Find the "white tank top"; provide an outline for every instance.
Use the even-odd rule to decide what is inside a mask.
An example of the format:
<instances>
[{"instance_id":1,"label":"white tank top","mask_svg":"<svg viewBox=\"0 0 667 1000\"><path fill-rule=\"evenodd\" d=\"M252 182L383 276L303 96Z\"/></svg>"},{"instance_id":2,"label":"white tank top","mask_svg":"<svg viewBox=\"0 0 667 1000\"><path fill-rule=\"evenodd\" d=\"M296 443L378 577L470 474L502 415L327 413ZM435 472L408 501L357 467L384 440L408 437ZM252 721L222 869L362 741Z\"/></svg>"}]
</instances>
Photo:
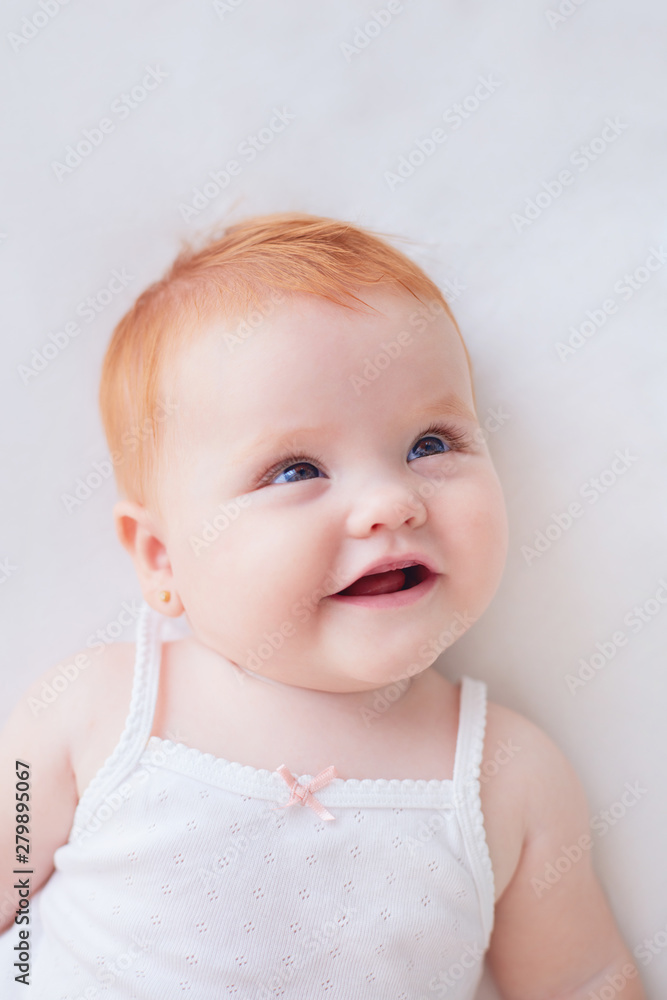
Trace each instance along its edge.
<instances>
[{"instance_id":1,"label":"white tank top","mask_svg":"<svg viewBox=\"0 0 667 1000\"><path fill-rule=\"evenodd\" d=\"M150 736L158 689L164 618L144 603L138 624L135 671L129 713L119 742L79 800L68 842L54 853L55 871L39 894L41 934L31 973L33 997L51 1000L167 1000L189 996L196 1000L287 998L291 1000L424 1000L442 995L451 1000L473 1000L493 925L494 881L481 813L479 777L486 718L486 685L463 677L453 779L332 779L308 796L305 789L314 776L298 776L300 794L290 806L290 788L280 773L232 762L172 741ZM16 936L14 924L2 937Z\"/></svg>"}]
</instances>

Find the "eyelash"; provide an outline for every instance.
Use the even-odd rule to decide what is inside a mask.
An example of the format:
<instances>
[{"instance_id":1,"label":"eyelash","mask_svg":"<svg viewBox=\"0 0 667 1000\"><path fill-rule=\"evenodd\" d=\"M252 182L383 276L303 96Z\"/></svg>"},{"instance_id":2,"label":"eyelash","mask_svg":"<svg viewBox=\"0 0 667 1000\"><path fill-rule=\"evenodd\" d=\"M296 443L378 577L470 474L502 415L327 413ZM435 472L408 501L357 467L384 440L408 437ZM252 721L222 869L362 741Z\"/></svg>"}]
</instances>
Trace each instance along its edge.
<instances>
[{"instance_id":1,"label":"eyelash","mask_svg":"<svg viewBox=\"0 0 667 1000\"><path fill-rule=\"evenodd\" d=\"M415 440L415 444L423 438L428 436L435 435L442 436L453 451L463 451L470 445L470 440L467 434L450 425L437 423L433 423L419 434ZM307 463L321 466L325 464L323 459L313 452L310 456L295 454L287 455L264 473L256 485L261 486L270 483L272 479L291 466L300 463Z\"/></svg>"}]
</instances>

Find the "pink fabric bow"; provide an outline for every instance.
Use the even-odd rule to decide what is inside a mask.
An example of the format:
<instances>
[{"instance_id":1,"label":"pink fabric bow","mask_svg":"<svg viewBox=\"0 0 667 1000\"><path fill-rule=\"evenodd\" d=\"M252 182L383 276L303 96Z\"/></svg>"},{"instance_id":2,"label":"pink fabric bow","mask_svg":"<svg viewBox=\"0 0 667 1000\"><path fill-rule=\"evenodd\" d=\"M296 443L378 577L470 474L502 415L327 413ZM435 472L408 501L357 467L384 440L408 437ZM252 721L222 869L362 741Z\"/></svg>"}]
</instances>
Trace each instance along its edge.
<instances>
[{"instance_id":1,"label":"pink fabric bow","mask_svg":"<svg viewBox=\"0 0 667 1000\"><path fill-rule=\"evenodd\" d=\"M303 805L307 805L316 812L319 818L327 821L335 819L312 794L317 791L338 776L336 768L332 765L322 771L307 785L300 784L297 779L285 765L281 764L276 770L289 786L291 794L288 802L280 808L286 808L298 801Z\"/></svg>"}]
</instances>

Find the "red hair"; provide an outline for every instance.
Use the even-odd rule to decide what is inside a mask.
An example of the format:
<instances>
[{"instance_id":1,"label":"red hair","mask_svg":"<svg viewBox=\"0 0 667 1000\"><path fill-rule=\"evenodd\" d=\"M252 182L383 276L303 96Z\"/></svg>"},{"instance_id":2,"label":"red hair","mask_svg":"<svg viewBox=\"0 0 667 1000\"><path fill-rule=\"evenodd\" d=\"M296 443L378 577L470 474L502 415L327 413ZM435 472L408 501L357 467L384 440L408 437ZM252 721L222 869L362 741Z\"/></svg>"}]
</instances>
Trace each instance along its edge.
<instances>
[{"instance_id":1,"label":"red hair","mask_svg":"<svg viewBox=\"0 0 667 1000\"><path fill-rule=\"evenodd\" d=\"M219 314L227 319L243 317L274 293L313 293L358 312L370 307L352 293L351 289L382 284L401 287L421 302L437 302L459 328L441 292L417 264L376 234L346 222L299 213L282 213L251 217L227 227L220 236L197 251L187 246L179 255L166 275L146 289L116 326L103 361L99 397L101 415L120 494L145 506L158 503L154 487L160 442L162 438L159 393L165 369L199 324L191 322ZM470 358L462 340L470 370Z\"/></svg>"}]
</instances>

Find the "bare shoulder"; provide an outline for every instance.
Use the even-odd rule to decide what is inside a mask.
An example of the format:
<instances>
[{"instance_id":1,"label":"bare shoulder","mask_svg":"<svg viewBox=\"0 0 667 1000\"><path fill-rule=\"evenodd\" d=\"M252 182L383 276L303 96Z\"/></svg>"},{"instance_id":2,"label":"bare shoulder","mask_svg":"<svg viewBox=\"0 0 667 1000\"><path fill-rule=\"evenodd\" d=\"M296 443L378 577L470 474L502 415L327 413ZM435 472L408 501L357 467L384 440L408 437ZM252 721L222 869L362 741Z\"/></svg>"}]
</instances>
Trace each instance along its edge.
<instances>
[{"instance_id":1,"label":"bare shoulder","mask_svg":"<svg viewBox=\"0 0 667 1000\"><path fill-rule=\"evenodd\" d=\"M482 777L492 778L502 770L504 765L510 761L515 762L511 771L525 779L531 773L537 778L544 767L564 766L570 767L564 754L544 730L521 713L490 700L487 704L487 718L482 769Z\"/></svg>"},{"instance_id":2,"label":"bare shoulder","mask_svg":"<svg viewBox=\"0 0 667 1000\"><path fill-rule=\"evenodd\" d=\"M612 981L607 975L621 970L631 979L638 972L615 924L606 896L595 874L592 861L593 842L587 798L578 773L561 749L541 728L523 716L500 705L490 704L481 775L482 805L493 862L493 840L501 866L497 879L494 927L488 955L489 965L500 993L512 1000L527 1000L536 996L591 996ZM640 984L632 992L633 1000L645 1000ZM502 837L509 834L510 840L503 844Z\"/></svg>"},{"instance_id":3,"label":"bare shoulder","mask_svg":"<svg viewBox=\"0 0 667 1000\"><path fill-rule=\"evenodd\" d=\"M33 892L42 886L53 871L54 852L67 841L80 793L74 765L74 751L85 745L87 734L95 740L98 736L93 727L102 714L93 708L110 688L115 666L120 668L121 688L132 676L122 669L129 652L110 647L104 655L92 656L89 649L60 660L30 683L14 707L0 735L0 855L7 857L17 854L20 848L33 869L31 888ZM0 875L0 895L4 897L15 876L8 870ZM14 805L27 815L28 838L16 823ZM0 917L0 931L5 929L11 917L3 913ZM26 791L19 790L15 780L18 773L24 778ZM22 837L15 843L14 832Z\"/></svg>"},{"instance_id":4,"label":"bare shoulder","mask_svg":"<svg viewBox=\"0 0 667 1000\"><path fill-rule=\"evenodd\" d=\"M577 776L561 750L541 728L520 713L489 700L480 776L482 812L494 874L497 900L502 896L517 870L527 838L535 835L536 829L550 823L554 810L570 804L578 783Z\"/></svg>"},{"instance_id":5,"label":"bare shoulder","mask_svg":"<svg viewBox=\"0 0 667 1000\"><path fill-rule=\"evenodd\" d=\"M555 741L540 727L523 715L502 705L489 702L488 718L481 777L488 777L490 785L494 774L506 770L508 778L504 792L516 796L515 803L523 806L525 833L534 836L549 825L553 813L572 801L572 794L583 792L580 780L573 766ZM502 766L509 761L514 765L510 769Z\"/></svg>"},{"instance_id":6,"label":"bare shoulder","mask_svg":"<svg viewBox=\"0 0 667 1000\"><path fill-rule=\"evenodd\" d=\"M86 650L71 658L74 663L77 655L86 658L87 663L63 694L67 699L68 714L72 721L69 733L69 750L79 796L81 795L99 769L118 743L130 706L136 651L135 642L115 642L95 651Z\"/></svg>"}]
</instances>

